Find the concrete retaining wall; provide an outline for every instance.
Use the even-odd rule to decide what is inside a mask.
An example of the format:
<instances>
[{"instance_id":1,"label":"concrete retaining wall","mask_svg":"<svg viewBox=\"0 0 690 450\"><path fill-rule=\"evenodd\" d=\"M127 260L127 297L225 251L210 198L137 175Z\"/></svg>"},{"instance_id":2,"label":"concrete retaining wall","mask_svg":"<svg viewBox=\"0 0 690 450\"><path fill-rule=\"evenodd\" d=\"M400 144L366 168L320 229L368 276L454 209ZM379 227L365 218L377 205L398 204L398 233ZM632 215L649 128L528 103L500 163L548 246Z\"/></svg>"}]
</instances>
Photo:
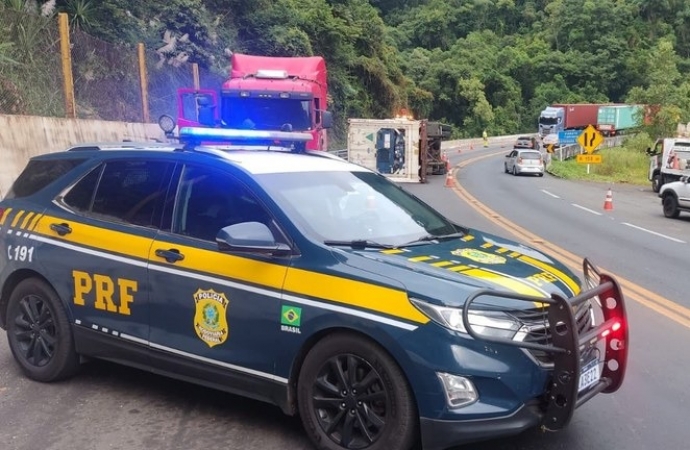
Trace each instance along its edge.
<instances>
[{"instance_id":1,"label":"concrete retaining wall","mask_svg":"<svg viewBox=\"0 0 690 450\"><path fill-rule=\"evenodd\" d=\"M0 115L0 198L4 196L15 179L31 157L44 153L60 151L76 144L100 142L115 142L124 140L143 141L164 140L165 136L157 124L147 124L45 117L10 115Z\"/></svg>"}]
</instances>

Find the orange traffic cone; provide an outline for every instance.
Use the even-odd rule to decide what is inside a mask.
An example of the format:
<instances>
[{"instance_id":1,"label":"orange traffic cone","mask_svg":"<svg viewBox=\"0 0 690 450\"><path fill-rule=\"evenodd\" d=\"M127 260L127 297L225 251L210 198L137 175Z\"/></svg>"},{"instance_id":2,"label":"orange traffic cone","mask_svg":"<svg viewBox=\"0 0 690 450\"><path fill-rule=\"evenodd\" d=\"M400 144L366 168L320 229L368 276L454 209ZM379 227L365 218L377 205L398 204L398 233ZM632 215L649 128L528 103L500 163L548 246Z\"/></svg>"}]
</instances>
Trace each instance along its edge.
<instances>
[{"instance_id":1,"label":"orange traffic cone","mask_svg":"<svg viewBox=\"0 0 690 450\"><path fill-rule=\"evenodd\" d=\"M469 150L473 150L474 148L473 143L474 142L470 141L469 148Z\"/></svg>"},{"instance_id":2,"label":"orange traffic cone","mask_svg":"<svg viewBox=\"0 0 690 450\"><path fill-rule=\"evenodd\" d=\"M613 205L612 190L609 188L606 195L604 205L604 210L613 210Z\"/></svg>"},{"instance_id":3,"label":"orange traffic cone","mask_svg":"<svg viewBox=\"0 0 690 450\"><path fill-rule=\"evenodd\" d=\"M449 168L447 172L447 173L445 181L445 187L448 187L452 188L455 186L454 181L454 179L452 175L452 169Z\"/></svg>"}]
</instances>

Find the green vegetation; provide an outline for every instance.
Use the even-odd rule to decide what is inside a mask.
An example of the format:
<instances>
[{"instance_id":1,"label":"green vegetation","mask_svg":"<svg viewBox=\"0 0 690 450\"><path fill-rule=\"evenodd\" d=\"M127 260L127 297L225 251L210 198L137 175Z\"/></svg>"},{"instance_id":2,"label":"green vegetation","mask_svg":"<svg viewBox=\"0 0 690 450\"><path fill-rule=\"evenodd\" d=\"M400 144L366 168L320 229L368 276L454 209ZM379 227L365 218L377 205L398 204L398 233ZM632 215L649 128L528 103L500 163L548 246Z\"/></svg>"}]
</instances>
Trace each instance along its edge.
<instances>
[{"instance_id":1,"label":"green vegetation","mask_svg":"<svg viewBox=\"0 0 690 450\"><path fill-rule=\"evenodd\" d=\"M602 155L602 164L589 164L589 173L587 173L587 164L577 163L574 159L563 161L553 160L548 170L552 174L564 178L574 180L595 181L617 183L623 183L639 185L648 185L649 156L645 154L644 150L651 145L652 141L646 133L641 134L626 140L622 147L603 148L596 153Z\"/></svg>"},{"instance_id":2,"label":"green vegetation","mask_svg":"<svg viewBox=\"0 0 690 450\"><path fill-rule=\"evenodd\" d=\"M202 0L0 0L0 112L59 113L60 97L56 84L58 68L47 49L55 51L54 14L59 11L68 12L73 30L81 30L106 42L131 47L141 41L152 51L159 50L165 63L159 70L175 70L189 62L198 62L204 71L224 76L229 51L268 55L323 55L329 64L330 108L336 115L336 134L342 135L348 117L391 117L402 108L410 109L414 115L453 123L456 137L478 137L485 128L492 135L535 132L538 113L548 104L558 102L639 102L661 106L660 112L647 131L655 137L671 133L677 122L690 122L690 2L682 0ZM113 85L106 95L115 95L117 83L136 86L128 77L132 71L108 60L108 52L98 50L89 55L88 81L94 85L102 79ZM99 107L82 98L80 115L99 116ZM130 93L115 102L122 111L133 108L137 97ZM169 97L159 85L156 100ZM20 19L8 12L35 17ZM50 32L43 32L41 23L49 24Z\"/></svg>"}]
</instances>

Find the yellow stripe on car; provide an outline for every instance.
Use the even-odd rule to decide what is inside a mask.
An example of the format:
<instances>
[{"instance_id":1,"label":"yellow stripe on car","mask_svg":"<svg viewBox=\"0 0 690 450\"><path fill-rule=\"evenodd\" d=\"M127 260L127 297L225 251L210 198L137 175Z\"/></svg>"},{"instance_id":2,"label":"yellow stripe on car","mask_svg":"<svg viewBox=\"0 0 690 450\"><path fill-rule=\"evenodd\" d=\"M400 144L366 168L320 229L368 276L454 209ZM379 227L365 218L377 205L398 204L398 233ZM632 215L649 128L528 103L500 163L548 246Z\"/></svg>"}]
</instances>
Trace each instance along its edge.
<instances>
[{"instance_id":1,"label":"yellow stripe on car","mask_svg":"<svg viewBox=\"0 0 690 450\"><path fill-rule=\"evenodd\" d=\"M33 212L29 212L24 219L21 225L20 226L21 229L26 229L30 221L35 215L35 213Z\"/></svg>"},{"instance_id":2,"label":"yellow stripe on car","mask_svg":"<svg viewBox=\"0 0 690 450\"><path fill-rule=\"evenodd\" d=\"M30 231L34 230L37 224L42 216L41 214L36 214L36 215L29 226L28 230Z\"/></svg>"},{"instance_id":3,"label":"yellow stripe on car","mask_svg":"<svg viewBox=\"0 0 690 450\"><path fill-rule=\"evenodd\" d=\"M151 250L150 260L163 262L163 259L155 255L155 249L162 248L177 248L185 258L171 266L180 269L188 269L223 278L232 278L254 284L279 290L283 284L286 266L269 263L223 253L217 251L163 242L157 242Z\"/></svg>"},{"instance_id":4,"label":"yellow stripe on car","mask_svg":"<svg viewBox=\"0 0 690 450\"><path fill-rule=\"evenodd\" d=\"M381 253L386 254L398 254L403 253L406 251L402 249L384 249L386 250L382 250Z\"/></svg>"},{"instance_id":5,"label":"yellow stripe on car","mask_svg":"<svg viewBox=\"0 0 690 450\"><path fill-rule=\"evenodd\" d=\"M573 295L577 295L580 291L580 287L574 279L563 272L552 266L536 259L525 255L521 255L518 259L528 264L541 269L546 272L550 273L556 277L562 282L567 285L573 294Z\"/></svg>"},{"instance_id":6,"label":"yellow stripe on car","mask_svg":"<svg viewBox=\"0 0 690 450\"><path fill-rule=\"evenodd\" d=\"M544 297L544 293L541 291L518 279L513 278L500 274L477 268L471 268L468 270L462 272L466 275L493 283L522 295L540 297Z\"/></svg>"},{"instance_id":7,"label":"yellow stripe on car","mask_svg":"<svg viewBox=\"0 0 690 450\"><path fill-rule=\"evenodd\" d=\"M13 228L16 227L21 217L23 216L24 212L23 210L20 210L15 216L11 224L12 229Z\"/></svg>"},{"instance_id":8,"label":"yellow stripe on car","mask_svg":"<svg viewBox=\"0 0 690 450\"><path fill-rule=\"evenodd\" d=\"M10 213L12 210L12 208L7 208L1 216L0 214L0 225L3 225L7 217L9 217Z\"/></svg>"},{"instance_id":9,"label":"yellow stripe on car","mask_svg":"<svg viewBox=\"0 0 690 450\"><path fill-rule=\"evenodd\" d=\"M292 292L347 305L385 314L402 319L423 324L429 322L429 318L424 315L409 302L407 295L404 291L376 285L369 283L297 269L289 269L288 276L286 280L285 289Z\"/></svg>"},{"instance_id":10,"label":"yellow stripe on car","mask_svg":"<svg viewBox=\"0 0 690 450\"><path fill-rule=\"evenodd\" d=\"M66 222L66 220L47 216L37 224L35 232L71 243L83 245L106 251L122 254L134 258L143 259L147 259L152 237L137 236L129 233L108 230L103 228L88 225L73 221L68 221L71 228L72 232L63 236L58 236L57 233L50 229L50 224Z\"/></svg>"},{"instance_id":11,"label":"yellow stripe on car","mask_svg":"<svg viewBox=\"0 0 690 450\"><path fill-rule=\"evenodd\" d=\"M443 267L448 267L446 266L457 264L451 261L440 261L438 262L430 263L431 266L442 268Z\"/></svg>"},{"instance_id":12,"label":"yellow stripe on car","mask_svg":"<svg viewBox=\"0 0 690 450\"><path fill-rule=\"evenodd\" d=\"M435 259L434 257L430 256L419 256L415 257L412 257L408 259L409 261L414 262L422 262L430 260Z\"/></svg>"}]
</instances>

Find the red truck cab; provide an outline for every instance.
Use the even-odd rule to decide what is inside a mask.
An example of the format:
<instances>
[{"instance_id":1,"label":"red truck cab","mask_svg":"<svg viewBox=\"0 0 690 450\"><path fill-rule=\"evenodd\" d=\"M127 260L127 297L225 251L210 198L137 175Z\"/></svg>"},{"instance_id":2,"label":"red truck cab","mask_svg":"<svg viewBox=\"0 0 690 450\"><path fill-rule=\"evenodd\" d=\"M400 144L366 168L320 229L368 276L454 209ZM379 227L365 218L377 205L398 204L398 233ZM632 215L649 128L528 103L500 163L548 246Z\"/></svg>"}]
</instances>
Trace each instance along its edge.
<instances>
[{"instance_id":1,"label":"red truck cab","mask_svg":"<svg viewBox=\"0 0 690 450\"><path fill-rule=\"evenodd\" d=\"M327 150L327 130L332 124L332 114L326 110L327 98L327 70L323 57L269 57L237 54L231 56L231 75L223 84L219 95L213 90L179 89L178 94L178 126L211 126L234 129L249 129L267 131L290 131L310 133L313 137L307 144L307 149Z\"/></svg>"}]
</instances>

